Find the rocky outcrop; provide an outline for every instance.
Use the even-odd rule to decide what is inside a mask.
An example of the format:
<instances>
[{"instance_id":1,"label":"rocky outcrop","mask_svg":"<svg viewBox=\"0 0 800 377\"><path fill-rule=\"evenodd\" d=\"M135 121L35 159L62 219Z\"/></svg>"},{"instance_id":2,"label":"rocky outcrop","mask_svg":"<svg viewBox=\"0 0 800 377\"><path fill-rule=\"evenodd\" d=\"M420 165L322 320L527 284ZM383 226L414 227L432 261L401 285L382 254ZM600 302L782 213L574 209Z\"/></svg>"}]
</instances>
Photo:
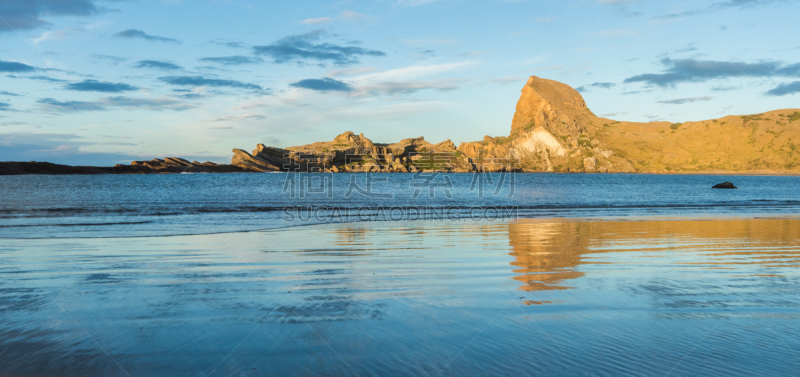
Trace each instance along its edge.
<instances>
[{"instance_id":1,"label":"rocky outcrop","mask_svg":"<svg viewBox=\"0 0 800 377\"><path fill-rule=\"evenodd\" d=\"M588 173L592 173L596 172L596 168L597 160L595 157L588 157L584 159L583 163L584 167L584 171Z\"/></svg>"},{"instance_id":2,"label":"rocky outcrop","mask_svg":"<svg viewBox=\"0 0 800 377\"><path fill-rule=\"evenodd\" d=\"M235 148L231 165L244 169L254 171L349 172L412 172L422 170L460 172L471 171L472 167L467 159L458 152L456 147L449 139L435 145L425 141L423 137L405 139L395 144L383 144L375 143L361 134L357 135L349 131L335 137L331 142L319 142L282 149L259 144L252 154Z\"/></svg>"},{"instance_id":3,"label":"rocky outcrop","mask_svg":"<svg viewBox=\"0 0 800 377\"><path fill-rule=\"evenodd\" d=\"M131 165L126 165L118 164L113 167L117 172L124 173L217 173L244 172L245 170L234 166L209 162L189 161L185 159L176 157L166 157L163 159L156 158L148 161L132 161Z\"/></svg>"},{"instance_id":4,"label":"rocky outcrop","mask_svg":"<svg viewBox=\"0 0 800 377\"><path fill-rule=\"evenodd\" d=\"M282 171L282 165L273 163L261 157L254 151L255 156L241 149L233 149L234 156L233 154L231 165L247 170L259 172Z\"/></svg>"},{"instance_id":5,"label":"rocky outcrop","mask_svg":"<svg viewBox=\"0 0 800 377\"><path fill-rule=\"evenodd\" d=\"M486 136L482 142L462 143L457 150L476 163L477 170L494 171L508 169L519 171L584 172L634 171L633 166L626 160L615 155L614 151L600 139L593 137L601 120L592 113L579 93L565 84L550 80L542 79L534 76L530 78L522 90L511 125L509 137L494 137ZM595 162L589 168L586 162L591 160Z\"/></svg>"},{"instance_id":6,"label":"rocky outcrop","mask_svg":"<svg viewBox=\"0 0 800 377\"><path fill-rule=\"evenodd\" d=\"M532 76L523 88L521 96L516 105L516 111L512 120L511 135L518 135L536 128L542 128L553 131L580 131L585 123L596 116L588 108L582 97L577 91L565 84Z\"/></svg>"},{"instance_id":7,"label":"rocky outcrop","mask_svg":"<svg viewBox=\"0 0 800 377\"><path fill-rule=\"evenodd\" d=\"M729 182L724 182L722 183L717 184L713 186L712 185L712 189L737 189L737 188L733 183Z\"/></svg>"},{"instance_id":8,"label":"rocky outcrop","mask_svg":"<svg viewBox=\"0 0 800 377\"><path fill-rule=\"evenodd\" d=\"M462 143L458 149L482 170L496 170L513 165L516 170L532 172L543 171L566 172L636 172L659 173L690 172L749 172L769 173L800 172L800 154L793 152L800 147L800 112L796 109L779 110L747 116L732 116L704 121L679 123L661 122L644 123L617 121L596 116L589 110L580 94L565 84L532 76L523 88L513 117L509 137L486 137L480 142Z\"/></svg>"}]
</instances>

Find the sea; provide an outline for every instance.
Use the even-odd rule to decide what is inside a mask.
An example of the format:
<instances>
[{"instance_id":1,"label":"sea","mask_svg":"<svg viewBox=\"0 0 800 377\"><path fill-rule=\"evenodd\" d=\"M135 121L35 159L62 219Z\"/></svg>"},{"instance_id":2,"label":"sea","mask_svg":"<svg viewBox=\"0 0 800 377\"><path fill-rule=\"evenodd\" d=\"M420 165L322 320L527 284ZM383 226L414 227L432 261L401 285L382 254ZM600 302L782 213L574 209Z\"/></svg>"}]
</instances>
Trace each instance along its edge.
<instances>
[{"instance_id":1,"label":"sea","mask_svg":"<svg viewBox=\"0 0 800 377\"><path fill-rule=\"evenodd\" d=\"M380 174L268 173L231 174L0 176L0 376L126 376L143 375L262 376L531 375L540 376L789 376L800 369L800 176L463 173ZM722 181L734 182L738 190L710 189Z\"/></svg>"},{"instance_id":2,"label":"sea","mask_svg":"<svg viewBox=\"0 0 800 377\"><path fill-rule=\"evenodd\" d=\"M249 174L88 175L24 175L0 177L0 188L3 200L0 204L0 238L144 237L253 231L317 224L372 221L497 220L504 218L573 218L596 219L649 217L758 216L800 214L800 176L728 176L619 174L429 173L407 174L285 173ZM739 188L734 190L711 190L712 185L731 180Z\"/></svg>"}]
</instances>

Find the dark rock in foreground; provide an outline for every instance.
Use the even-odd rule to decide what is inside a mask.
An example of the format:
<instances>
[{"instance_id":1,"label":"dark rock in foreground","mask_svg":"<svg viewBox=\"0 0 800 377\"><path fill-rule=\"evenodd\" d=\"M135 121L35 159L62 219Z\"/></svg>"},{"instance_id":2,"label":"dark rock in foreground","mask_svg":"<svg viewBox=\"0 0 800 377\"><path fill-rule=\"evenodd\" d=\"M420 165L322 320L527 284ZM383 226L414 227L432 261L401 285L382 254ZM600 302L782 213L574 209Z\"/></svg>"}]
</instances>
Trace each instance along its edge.
<instances>
[{"instance_id":1,"label":"dark rock in foreground","mask_svg":"<svg viewBox=\"0 0 800 377\"><path fill-rule=\"evenodd\" d=\"M713 189L737 189L737 188L733 183L729 182L724 182L716 185L712 186Z\"/></svg>"}]
</instances>

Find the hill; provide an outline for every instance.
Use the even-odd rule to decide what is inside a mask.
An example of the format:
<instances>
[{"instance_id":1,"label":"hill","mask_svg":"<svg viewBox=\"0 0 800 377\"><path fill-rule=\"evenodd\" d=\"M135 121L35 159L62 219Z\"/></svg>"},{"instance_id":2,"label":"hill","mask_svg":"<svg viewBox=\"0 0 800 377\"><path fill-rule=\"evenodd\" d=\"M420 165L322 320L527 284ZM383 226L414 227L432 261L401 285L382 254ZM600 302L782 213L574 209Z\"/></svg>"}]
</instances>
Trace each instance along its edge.
<instances>
[{"instance_id":1,"label":"hill","mask_svg":"<svg viewBox=\"0 0 800 377\"><path fill-rule=\"evenodd\" d=\"M506 137L486 137L480 142L462 143L457 149L477 164L491 170L493 166L514 163L523 171L590 172L639 172L658 173L667 172L700 173L744 172L759 173L800 173L800 119L800 111L796 109L775 110L767 113L682 123L658 122L644 123L619 121L595 116L577 91L562 83L532 76L523 88L512 122L510 134Z\"/></svg>"}]
</instances>

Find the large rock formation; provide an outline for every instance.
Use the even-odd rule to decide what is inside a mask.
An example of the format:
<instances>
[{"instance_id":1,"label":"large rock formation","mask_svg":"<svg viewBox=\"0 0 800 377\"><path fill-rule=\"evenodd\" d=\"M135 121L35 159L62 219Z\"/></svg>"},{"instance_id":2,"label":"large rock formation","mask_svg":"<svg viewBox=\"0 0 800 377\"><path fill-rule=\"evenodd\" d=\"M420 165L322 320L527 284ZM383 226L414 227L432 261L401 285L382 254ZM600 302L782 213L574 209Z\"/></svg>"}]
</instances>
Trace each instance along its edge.
<instances>
[{"instance_id":1,"label":"large rock formation","mask_svg":"<svg viewBox=\"0 0 800 377\"><path fill-rule=\"evenodd\" d=\"M425 141L423 137L405 139L395 144L376 144L362 134L357 135L349 131L338 136L329 142L319 142L282 149L259 144L252 154L240 149L233 149L232 166L254 171L292 171L315 172L413 172L422 170L439 171L471 171L473 167L469 163L456 149L455 145L449 140L436 144Z\"/></svg>"},{"instance_id":2,"label":"large rock formation","mask_svg":"<svg viewBox=\"0 0 800 377\"><path fill-rule=\"evenodd\" d=\"M486 136L482 142L462 143L457 149L474 161L478 169L492 171L507 169L526 171L599 172L629 172L635 170L627 160L614 156L614 152L600 140L592 137L600 118L596 117L588 108L580 94L565 84L532 76L523 88L512 122L510 135L506 137L494 137Z\"/></svg>"},{"instance_id":3,"label":"large rock formation","mask_svg":"<svg viewBox=\"0 0 800 377\"><path fill-rule=\"evenodd\" d=\"M400 172L433 171L464 172L477 171L572 172L727 172L800 173L800 115L797 109L778 110L766 113L746 116L732 116L706 121L680 123L660 122L643 123L615 121L593 115L578 92L565 84L532 76L524 86L513 117L509 135L497 137L485 136L483 141L462 143L457 147L449 140L433 145L422 137L405 139L393 144L374 143L363 135L346 132L327 142L320 142L283 149L259 144L252 153L236 148L230 165L194 162L172 157L109 167L74 167L44 163L0 162L0 174L182 173L187 172L266 172L289 171L326 172Z\"/></svg>"},{"instance_id":4,"label":"large rock formation","mask_svg":"<svg viewBox=\"0 0 800 377\"><path fill-rule=\"evenodd\" d=\"M521 96L516 105L516 111L512 120L511 135L518 135L536 128L543 128L548 130L569 132L579 130L584 125L596 117L588 108L583 98L577 91L565 84L532 76L523 88Z\"/></svg>"},{"instance_id":5,"label":"large rock formation","mask_svg":"<svg viewBox=\"0 0 800 377\"><path fill-rule=\"evenodd\" d=\"M644 123L616 121L596 116L589 110L580 94L565 84L532 76L523 88L512 122L509 137L486 137L480 142L462 143L457 149L483 170L495 170L512 165L522 171L589 172L641 172L656 173L679 172L754 172L771 173L800 172L800 153L794 153L800 146L800 112L796 109L778 110L766 113L746 116L730 116L719 119L681 123L659 122Z\"/></svg>"},{"instance_id":6,"label":"large rock formation","mask_svg":"<svg viewBox=\"0 0 800 377\"><path fill-rule=\"evenodd\" d=\"M230 165L218 164L211 162L207 162L189 161L185 159L176 157L166 157L163 159L156 158L148 161L134 161L129 165L116 164L114 168L117 171L127 173L212 173L235 172L244 172L245 170Z\"/></svg>"}]
</instances>

